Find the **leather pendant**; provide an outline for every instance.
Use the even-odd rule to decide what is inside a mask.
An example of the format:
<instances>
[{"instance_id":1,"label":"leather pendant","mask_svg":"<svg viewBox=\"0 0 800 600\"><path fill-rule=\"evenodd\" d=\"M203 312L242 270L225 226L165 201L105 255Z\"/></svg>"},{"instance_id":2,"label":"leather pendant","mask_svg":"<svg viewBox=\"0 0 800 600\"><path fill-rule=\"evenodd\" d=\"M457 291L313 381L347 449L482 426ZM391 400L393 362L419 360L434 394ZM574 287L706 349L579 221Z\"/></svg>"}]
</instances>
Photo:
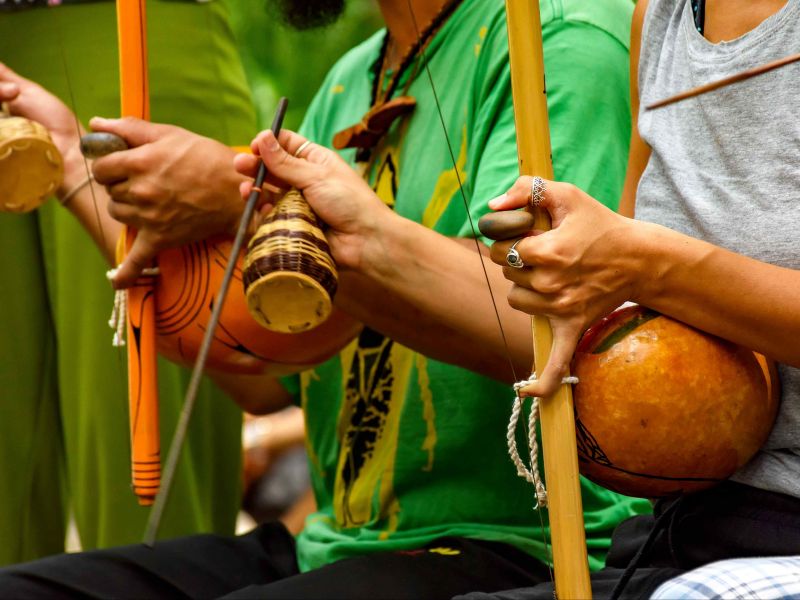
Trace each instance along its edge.
<instances>
[{"instance_id":1,"label":"leather pendant","mask_svg":"<svg viewBox=\"0 0 800 600\"><path fill-rule=\"evenodd\" d=\"M412 112L416 105L416 100L409 96L402 96L371 108L358 123L335 134L332 142L335 149L358 148L362 150L368 150L374 148L396 120Z\"/></svg>"}]
</instances>

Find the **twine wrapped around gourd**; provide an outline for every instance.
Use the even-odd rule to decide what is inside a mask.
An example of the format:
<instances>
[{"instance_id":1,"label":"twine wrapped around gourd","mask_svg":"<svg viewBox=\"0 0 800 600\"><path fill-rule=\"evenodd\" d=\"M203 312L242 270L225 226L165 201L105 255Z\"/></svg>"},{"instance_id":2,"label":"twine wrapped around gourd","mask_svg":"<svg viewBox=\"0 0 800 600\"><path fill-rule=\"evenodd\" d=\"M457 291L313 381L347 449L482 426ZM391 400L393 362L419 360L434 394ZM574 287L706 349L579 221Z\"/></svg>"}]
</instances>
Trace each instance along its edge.
<instances>
[{"instance_id":1,"label":"twine wrapped around gourd","mask_svg":"<svg viewBox=\"0 0 800 600\"><path fill-rule=\"evenodd\" d=\"M325 321L332 311L332 299L337 288L338 274L319 220L299 191L294 189L286 193L265 218L250 242L243 270L243 280L249 310L256 321L268 330L285 333L299 333L313 328Z\"/></svg>"},{"instance_id":2,"label":"twine wrapped around gourd","mask_svg":"<svg viewBox=\"0 0 800 600\"><path fill-rule=\"evenodd\" d=\"M63 161L46 128L40 124L25 118L8 116L5 105L0 110L0 212L8 212L23 213L35 210L50 196L54 194L63 177Z\"/></svg>"}]
</instances>

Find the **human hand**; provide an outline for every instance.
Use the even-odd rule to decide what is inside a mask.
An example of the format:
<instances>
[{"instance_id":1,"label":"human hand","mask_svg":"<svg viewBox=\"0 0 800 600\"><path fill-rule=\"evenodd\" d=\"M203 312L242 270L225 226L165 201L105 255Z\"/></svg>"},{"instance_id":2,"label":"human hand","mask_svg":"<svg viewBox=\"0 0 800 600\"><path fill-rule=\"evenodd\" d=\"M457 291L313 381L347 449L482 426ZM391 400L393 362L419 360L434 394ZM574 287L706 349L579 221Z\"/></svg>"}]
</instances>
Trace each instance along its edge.
<instances>
[{"instance_id":1,"label":"human hand","mask_svg":"<svg viewBox=\"0 0 800 600\"><path fill-rule=\"evenodd\" d=\"M279 142L271 131L267 130L259 134L252 144L253 155L237 155L234 165L239 172L251 178L255 177L259 155L267 167L269 185L264 187L266 204L274 203L277 194L291 186L299 189L318 216L329 228L326 233L332 254L339 267L357 269L361 264L367 244L379 237L375 232L381 220L394 215L355 171L334 152L316 144L308 144L297 157L293 156L307 140L301 136L288 130L281 131ZM252 189L252 181L247 181L240 186L241 195L246 198Z\"/></svg>"},{"instance_id":2,"label":"human hand","mask_svg":"<svg viewBox=\"0 0 800 600\"><path fill-rule=\"evenodd\" d=\"M524 268L511 268L506 261L506 256L515 239L496 242L491 249L492 260L502 266L505 277L514 283L508 295L508 302L512 307L532 315L548 316L553 332L553 343L550 357L538 380L523 391L524 395L547 397L556 391L568 369L573 353L582 334L590 325L626 301L635 299L638 293L637 273L641 273L637 255L632 244L636 237L636 222L616 214L571 184L547 181L544 196L539 208L547 210L552 220L552 229L546 232L536 231L518 241L515 248L524 264ZM490 201L489 206L495 210L511 210L526 206L530 199L531 177L520 177L508 193Z\"/></svg>"},{"instance_id":3,"label":"human hand","mask_svg":"<svg viewBox=\"0 0 800 600\"><path fill-rule=\"evenodd\" d=\"M38 84L21 76L0 62L0 102L7 102L12 115L26 118L38 122L48 130L52 139L62 156L64 163L64 180L56 193L60 196L86 177L85 165L79 150L79 141L82 131L73 112L57 97Z\"/></svg>"},{"instance_id":4,"label":"human hand","mask_svg":"<svg viewBox=\"0 0 800 600\"><path fill-rule=\"evenodd\" d=\"M161 250L201 240L217 234L234 234L243 208L237 189L244 178L233 169L232 163L235 151L220 143L175 126L151 123L133 118L115 119L94 118L90 123L93 130L113 133L125 139L131 149L110 154L93 162L93 172L96 180L106 186L111 198L107 211L115 219L138 230L136 239L112 282L115 288L125 288L133 284L144 269Z\"/></svg>"}]
</instances>

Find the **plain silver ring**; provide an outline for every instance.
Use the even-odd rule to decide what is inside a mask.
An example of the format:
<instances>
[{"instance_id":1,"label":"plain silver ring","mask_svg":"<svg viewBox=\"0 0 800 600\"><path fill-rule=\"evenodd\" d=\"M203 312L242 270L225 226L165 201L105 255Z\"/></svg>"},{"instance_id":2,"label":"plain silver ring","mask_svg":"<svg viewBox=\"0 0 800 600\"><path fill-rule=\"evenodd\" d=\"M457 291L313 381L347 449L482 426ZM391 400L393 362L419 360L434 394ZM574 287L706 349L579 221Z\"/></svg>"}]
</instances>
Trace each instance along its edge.
<instances>
[{"instance_id":1,"label":"plain silver ring","mask_svg":"<svg viewBox=\"0 0 800 600\"><path fill-rule=\"evenodd\" d=\"M521 238L516 240L509 249L506 256L506 262L509 267L516 268L522 268L525 266L523 261L519 253L515 248L518 243L525 238Z\"/></svg>"},{"instance_id":2,"label":"plain silver ring","mask_svg":"<svg viewBox=\"0 0 800 600\"><path fill-rule=\"evenodd\" d=\"M312 143L310 140L307 140L301 144L294 153L294 157L300 158L300 154Z\"/></svg>"},{"instance_id":3,"label":"plain silver ring","mask_svg":"<svg viewBox=\"0 0 800 600\"><path fill-rule=\"evenodd\" d=\"M546 191L546 182L539 175L532 178L530 198L530 203L532 207L539 207L544 199L544 194Z\"/></svg>"}]
</instances>

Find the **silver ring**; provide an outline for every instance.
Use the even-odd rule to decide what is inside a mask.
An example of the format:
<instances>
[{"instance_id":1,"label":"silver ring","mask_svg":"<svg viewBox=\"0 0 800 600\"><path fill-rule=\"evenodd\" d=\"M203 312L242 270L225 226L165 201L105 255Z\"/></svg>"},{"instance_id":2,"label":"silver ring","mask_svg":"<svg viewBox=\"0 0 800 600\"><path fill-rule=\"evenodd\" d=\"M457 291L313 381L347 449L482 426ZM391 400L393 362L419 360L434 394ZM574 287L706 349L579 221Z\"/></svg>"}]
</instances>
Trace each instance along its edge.
<instances>
[{"instance_id":1,"label":"silver ring","mask_svg":"<svg viewBox=\"0 0 800 600\"><path fill-rule=\"evenodd\" d=\"M307 140L301 144L294 153L294 156L299 158L301 153L312 143L310 140Z\"/></svg>"},{"instance_id":2,"label":"silver ring","mask_svg":"<svg viewBox=\"0 0 800 600\"><path fill-rule=\"evenodd\" d=\"M532 180L531 186L530 203L532 207L538 207L544 199L544 194L546 191L546 183L540 176L535 176Z\"/></svg>"},{"instance_id":3,"label":"silver ring","mask_svg":"<svg viewBox=\"0 0 800 600\"><path fill-rule=\"evenodd\" d=\"M525 266L523 261L519 253L515 248L516 245L525 238L520 238L514 242L508 251L506 257L506 262L510 267L515 268L522 268Z\"/></svg>"}]
</instances>

